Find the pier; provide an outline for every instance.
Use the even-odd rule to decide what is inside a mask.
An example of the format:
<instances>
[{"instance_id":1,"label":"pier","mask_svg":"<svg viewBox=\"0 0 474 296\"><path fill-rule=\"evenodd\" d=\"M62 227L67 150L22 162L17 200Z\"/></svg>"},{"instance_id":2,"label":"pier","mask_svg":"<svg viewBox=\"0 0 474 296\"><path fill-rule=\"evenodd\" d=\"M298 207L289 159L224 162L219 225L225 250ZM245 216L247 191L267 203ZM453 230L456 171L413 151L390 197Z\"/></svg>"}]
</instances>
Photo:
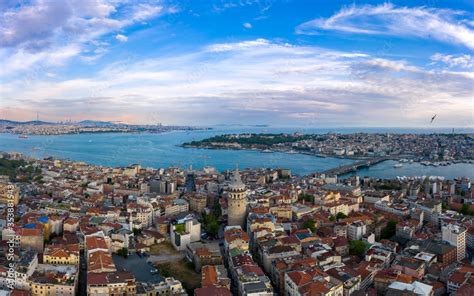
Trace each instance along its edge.
<instances>
[{"instance_id":1,"label":"pier","mask_svg":"<svg viewBox=\"0 0 474 296\"><path fill-rule=\"evenodd\" d=\"M327 170L322 172L326 175L341 175L346 174L351 172L355 172L359 169L372 166L381 162L392 159L393 158L387 157L376 157L378 158L374 158L363 160L361 160L351 164L337 167L332 169Z\"/></svg>"}]
</instances>

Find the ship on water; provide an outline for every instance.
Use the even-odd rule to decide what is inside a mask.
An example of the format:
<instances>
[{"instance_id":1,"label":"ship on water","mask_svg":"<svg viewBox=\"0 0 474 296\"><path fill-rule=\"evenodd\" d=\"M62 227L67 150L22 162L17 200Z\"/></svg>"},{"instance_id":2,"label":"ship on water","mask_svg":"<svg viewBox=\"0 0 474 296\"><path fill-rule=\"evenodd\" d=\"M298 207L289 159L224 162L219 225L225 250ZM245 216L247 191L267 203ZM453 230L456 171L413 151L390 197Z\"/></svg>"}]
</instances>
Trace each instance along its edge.
<instances>
[{"instance_id":1,"label":"ship on water","mask_svg":"<svg viewBox=\"0 0 474 296\"><path fill-rule=\"evenodd\" d=\"M20 135L19 138L26 139L29 137L26 135Z\"/></svg>"}]
</instances>

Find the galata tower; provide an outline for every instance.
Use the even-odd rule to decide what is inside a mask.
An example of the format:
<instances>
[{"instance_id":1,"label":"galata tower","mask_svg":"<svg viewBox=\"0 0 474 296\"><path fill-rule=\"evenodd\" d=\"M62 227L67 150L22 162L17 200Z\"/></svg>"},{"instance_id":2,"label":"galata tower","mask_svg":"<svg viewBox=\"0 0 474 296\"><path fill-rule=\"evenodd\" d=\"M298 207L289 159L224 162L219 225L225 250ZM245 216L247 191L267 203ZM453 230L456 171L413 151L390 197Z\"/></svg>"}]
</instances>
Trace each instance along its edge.
<instances>
[{"instance_id":1,"label":"galata tower","mask_svg":"<svg viewBox=\"0 0 474 296\"><path fill-rule=\"evenodd\" d=\"M234 226L239 225L244 229L247 212L247 203L246 186L242 181L238 170L235 170L230 178L230 182L228 186L228 226Z\"/></svg>"}]
</instances>

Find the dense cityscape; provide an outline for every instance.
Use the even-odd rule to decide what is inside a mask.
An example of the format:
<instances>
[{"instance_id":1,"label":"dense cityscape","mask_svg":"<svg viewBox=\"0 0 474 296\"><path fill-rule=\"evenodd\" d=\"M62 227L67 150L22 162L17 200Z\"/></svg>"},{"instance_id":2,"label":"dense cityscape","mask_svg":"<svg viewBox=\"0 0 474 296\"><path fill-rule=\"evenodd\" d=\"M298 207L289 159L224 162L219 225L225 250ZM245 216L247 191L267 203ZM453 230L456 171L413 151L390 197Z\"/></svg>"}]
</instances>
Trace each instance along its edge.
<instances>
[{"instance_id":1,"label":"dense cityscape","mask_svg":"<svg viewBox=\"0 0 474 296\"><path fill-rule=\"evenodd\" d=\"M93 133L137 133L141 132L158 133L173 131L204 130L208 128L185 126L165 126L161 124L151 125L139 125L116 123L86 120L79 122L64 122L56 123L39 121L39 120L27 122L19 122L7 120L0 120L0 133L8 133L20 135L20 137L26 138L30 135L63 135L70 134Z\"/></svg>"},{"instance_id":2,"label":"dense cityscape","mask_svg":"<svg viewBox=\"0 0 474 296\"><path fill-rule=\"evenodd\" d=\"M1 158L2 246L0 285L14 289L14 294L52 295L110 295L114 294L139 295L361 295L433 295L470 293L472 288L474 225L474 191L468 178L446 180L432 177L383 180L355 176L344 179L319 173L306 176L293 176L288 169L248 169L219 172L210 167L197 170L174 167L155 169L135 165L112 168L50 158L36 160L17 153L4 153Z\"/></svg>"},{"instance_id":3,"label":"dense cityscape","mask_svg":"<svg viewBox=\"0 0 474 296\"><path fill-rule=\"evenodd\" d=\"M430 161L440 164L445 164L449 161L466 161L474 159L474 137L470 134L381 134L377 133L329 134L306 134L296 133L294 134L236 134L220 135L202 140L183 144L183 147L217 149L240 149L259 150L266 153L278 152L295 153L305 153L322 157L328 156L361 159L373 157L392 157L399 159L423 161L430 165Z\"/></svg>"}]
</instances>

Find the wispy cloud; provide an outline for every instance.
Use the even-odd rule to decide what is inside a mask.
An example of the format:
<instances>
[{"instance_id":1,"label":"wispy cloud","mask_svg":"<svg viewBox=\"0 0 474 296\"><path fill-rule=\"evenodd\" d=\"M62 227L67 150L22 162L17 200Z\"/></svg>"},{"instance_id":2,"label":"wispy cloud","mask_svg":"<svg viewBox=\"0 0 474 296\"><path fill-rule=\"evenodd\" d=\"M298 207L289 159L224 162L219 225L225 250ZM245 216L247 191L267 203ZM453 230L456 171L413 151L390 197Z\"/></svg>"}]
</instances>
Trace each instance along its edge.
<instances>
[{"instance_id":1,"label":"wispy cloud","mask_svg":"<svg viewBox=\"0 0 474 296\"><path fill-rule=\"evenodd\" d=\"M61 1L39 0L29 1L11 1L5 4L0 13L0 53L6 62L3 67L4 73L9 73L38 64L43 68L62 64L72 57L83 56L83 60L99 59L106 51L107 43L100 40L110 34L116 35L116 39L121 42L126 41L126 36L117 33L121 30L135 24L170 12L160 4L139 3L143 0L136 1L116 0L67 0ZM22 65L18 65L17 59L22 59Z\"/></svg>"},{"instance_id":2,"label":"wispy cloud","mask_svg":"<svg viewBox=\"0 0 474 296\"><path fill-rule=\"evenodd\" d=\"M67 80L58 80L53 84L46 80L39 80L27 86L17 80L3 90L3 96L9 103L11 115L18 108L29 106L32 110L46 106L55 120L62 116L77 118L92 114L104 118L108 115L114 119L119 114L126 114L136 122L148 122L153 118L165 123L209 124L226 122L233 117L250 122L322 125L356 124L361 125L376 125L411 125L426 124L426 118L434 112L440 114L440 122L449 125L468 121L472 115L469 111L472 107L471 102L473 77L471 72L457 72L444 70L426 69L411 64L407 61L375 58L366 53L340 51L312 46L301 46L261 39L207 45L195 51L140 60L133 59L110 64L93 76Z\"/></svg>"},{"instance_id":3,"label":"wispy cloud","mask_svg":"<svg viewBox=\"0 0 474 296\"><path fill-rule=\"evenodd\" d=\"M440 9L424 7L398 7L388 3L376 6L368 5L353 5L342 9L335 14L327 18L320 18L309 21L298 26L295 31L299 34L317 34L323 31L334 31L358 34L383 35L428 39L434 39L441 42L452 43L464 46L474 50L474 29L466 23L472 16L466 12L446 9Z\"/></svg>"},{"instance_id":4,"label":"wispy cloud","mask_svg":"<svg viewBox=\"0 0 474 296\"><path fill-rule=\"evenodd\" d=\"M128 37L124 35L120 34L117 34L115 37L115 39L121 42L126 42L128 41Z\"/></svg>"},{"instance_id":5,"label":"wispy cloud","mask_svg":"<svg viewBox=\"0 0 474 296\"><path fill-rule=\"evenodd\" d=\"M251 23L247 22L243 24L243 27L247 29L251 29L253 27Z\"/></svg>"},{"instance_id":6,"label":"wispy cloud","mask_svg":"<svg viewBox=\"0 0 474 296\"><path fill-rule=\"evenodd\" d=\"M467 54L457 55L449 55L438 53L435 54L431 56L431 60L435 63L443 63L447 65L448 67L453 68L459 67L460 68L470 69L474 67L474 59L471 55Z\"/></svg>"}]
</instances>

